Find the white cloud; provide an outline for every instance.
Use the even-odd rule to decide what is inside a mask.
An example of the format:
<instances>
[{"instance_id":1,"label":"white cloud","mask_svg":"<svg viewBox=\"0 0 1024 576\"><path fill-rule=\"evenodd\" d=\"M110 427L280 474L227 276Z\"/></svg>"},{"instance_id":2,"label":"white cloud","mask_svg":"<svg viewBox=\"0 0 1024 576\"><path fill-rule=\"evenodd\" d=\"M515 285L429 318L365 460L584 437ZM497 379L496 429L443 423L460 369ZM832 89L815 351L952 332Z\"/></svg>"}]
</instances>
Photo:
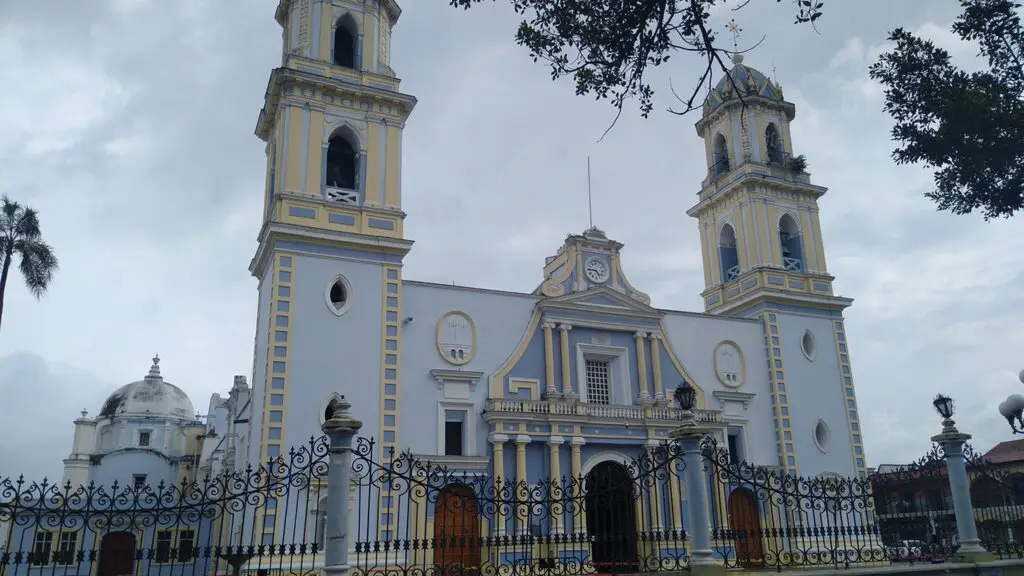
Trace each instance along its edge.
<instances>
[{"instance_id":1,"label":"white cloud","mask_svg":"<svg viewBox=\"0 0 1024 576\"><path fill-rule=\"evenodd\" d=\"M25 349L46 357L47 413L0 421L0 439L30 426L53 433L31 449L51 467L68 451L72 420L83 407L96 410L110 387L144 375L153 352L160 352L169 379L189 391L198 407L251 369L256 286L247 271L262 213L264 145L251 135L270 69L280 64L280 29L265 2L247 1L244 11L220 2L175 3L128 0L75 15L73 26L51 18L57 0L24 3L0 32L0 85L21 87L0 92L0 188L41 210L45 235L62 259L62 270L47 296L38 303L12 278L0 334L0 350ZM700 310L703 284L697 223L685 215L706 172L703 143L693 132L695 118L666 115L668 76L688 88L699 63L686 55L674 58L651 79L662 98L649 121L628 110L608 137L596 143L615 113L606 103L574 96L571 81L554 82L512 39L518 18L505 6L484 5L467 13L429 2L408 2L394 37L393 64L406 90L420 98L403 139L403 198L408 236L417 242L405 265L408 278L528 291L536 286L544 262L568 235L587 227L586 157L593 158L594 216L598 226L626 245L622 263L631 283L662 307ZM870 463L919 457L938 425L929 402L942 389L960 400L960 421L982 447L1008 436L993 407L1021 385L1013 379L1024 343L1024 303L1015 274L1024 269L1020 221L985 224L978 218L939 214L922 195L932 180L926 170L892 165L889 125L866 69L885 45L882 18L940 39L951 16L885 0L829 4L822 35L792 24L792 11L775 3L751 3L736 17L754 38L760 25L772 33L745 61L766 71L773 65L798 113L792 127L792 144L808 158L814 182L831 188L820 204L824 240L837 290L856 299L846 318ZM55 363L69 364L103 379L83 381L51 374ZM970 59L972 51L945 40L958 57ZM29 469L38 461L1 464Z\"/></svg>"},{"instance_id":2,"label":"white cloud","mask_svg":"<svg viewBox=\"0 0 1024 576\"><path fill-rule=\"evenodd\" d=\"M0 86L8 87L0 93L0 123L4 128L0 133L0 157L13 155L38 156L65 150L77 144L90 128L112 116L128 101L129 93L125 86L107 74L99 64L80 54L69 52L57 54L37 51L38 46L28 45L28 32L10 24L0 28Z\"/></svg>"}]
</instances>

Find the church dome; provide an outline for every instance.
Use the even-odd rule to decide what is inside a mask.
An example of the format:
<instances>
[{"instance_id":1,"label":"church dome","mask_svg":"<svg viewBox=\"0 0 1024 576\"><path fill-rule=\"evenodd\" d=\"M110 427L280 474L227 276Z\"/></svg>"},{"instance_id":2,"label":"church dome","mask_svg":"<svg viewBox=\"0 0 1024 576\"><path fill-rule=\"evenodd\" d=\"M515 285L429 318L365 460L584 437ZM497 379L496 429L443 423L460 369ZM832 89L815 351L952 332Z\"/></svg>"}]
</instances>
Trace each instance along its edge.
<instances>
[{"instance_id":1,"label":"church dome","mask_svg":"<svg viewBox=\"0 0 1024 576\"><path fill-rule=\"evenodd\" d=\"M782 89L764 74L756 69L743 64L743 55L735 54L732 58L733 66L728 75L721 78L715 87L708 95L704 103L704 111L706 115L719 105L729 100L736 98L736 89L741 90L743 96L756 96L775 101L783 101Z\"/></svg>"},{"instance_id":2,"label":"church dome","mask_svg":"<svg viewBox=\"0 0 1024 576\"><path fill-rule=\"evenodd\" d=\"M148 375L142 380L125 385L113 392L104 403L100 412L100 417L111 418L122 415L162 416L183 419L193 419L195 414L194 406L186 393L176 386L163 380L159 368L159 357L155 357Z\"/></svg>"}]
</instances>

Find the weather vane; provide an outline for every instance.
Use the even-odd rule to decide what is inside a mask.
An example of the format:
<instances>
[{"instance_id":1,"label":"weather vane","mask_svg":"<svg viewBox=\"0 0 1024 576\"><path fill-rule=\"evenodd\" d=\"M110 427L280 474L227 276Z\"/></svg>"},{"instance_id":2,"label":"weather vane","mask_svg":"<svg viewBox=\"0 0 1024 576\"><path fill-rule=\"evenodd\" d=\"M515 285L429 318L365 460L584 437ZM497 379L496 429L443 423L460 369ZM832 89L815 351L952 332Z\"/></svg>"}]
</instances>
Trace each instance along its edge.
<instances>
[{"instance_id":1,"label":"weather vane","mask_svg":"<svg viewBox=\"0 0 1024 576\"><path fill-rule=\"evenodd\" d=\"M733 39L734 49L734 53L738 51L738 39L742 30L735 21L733 18L726 26L726 27L732 35Z\"/></svg>"}]
</instances>

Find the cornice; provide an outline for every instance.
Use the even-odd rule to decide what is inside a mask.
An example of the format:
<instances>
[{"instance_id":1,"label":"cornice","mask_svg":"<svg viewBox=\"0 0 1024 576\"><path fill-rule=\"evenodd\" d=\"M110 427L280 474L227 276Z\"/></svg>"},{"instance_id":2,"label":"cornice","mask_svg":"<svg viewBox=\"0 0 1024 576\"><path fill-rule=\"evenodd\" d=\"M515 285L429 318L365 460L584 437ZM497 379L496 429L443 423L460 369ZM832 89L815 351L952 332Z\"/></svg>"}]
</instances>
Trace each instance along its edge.
<instances>
[{"instance_id":1,"label":"cornice","mask_svg":"<svg viewBox=\"0 0 1024 576\"><path fill-rule=\"evenodd\" d=\"M722 185L715 181L698 191L698 202L685 212L689 217L699 217L701 213L730 202L737 196L745 196L753 200L807 200L808 195L815 202L828 191L826 187L763 173L761 171L766 170L770 172L776 170L768 166L750 161L738 166L735 170L742 170ZM755 189L751 191L747 189L749 184L755 184Z\"/></svg>"},{"instance_id":2,"label":"cornice","mask_svg":"<svg viewBox=\"0 0 1024 576\"><path fill-rule=\"evenodd\" d=\"M414 243L412 240L365 235L360 233L325 231L320 229L277 222L266 222L258 235L259 246L249 266L249 271L258 278L270 254L273 244L281 240L292 240L300 242L318 241L343 247L364 250L372 252L393 254L403 257L410 251Z\"/></svg>"},{"instance_id":3,"label":"cornice","mask_svg":"<svg viewBox=\"0 0 1024 576\"><path fill-rule=\"evenodd\" d=\"M333 94L351 96L365 100L388 103L401 107L403 112L397 115L404 118L410 115L418 100L413 96L394 91L341 80L290 68L279 67L272 71L265 94L264 105L260 112L255 133L261 140L267 140L278 109L278 105L283 98L284 87L291 84L299 88L306 87L328 91ZM393 78L380 77L387 81L394 81ZM374 75L363 71L364 75Z\"/></svg>"},{"instance_id":4,"label":"cornice","mask_svg":"<svg viewBox=\"0 0 1024 576\"><path fill-rule=\"evenodd\" d=\"M713 308L714 314L725 314L764 302L778 303L787 305L806 306L840 312L853 304L854 299L840 296L814 295L760 288L719 307Z\"/></svg>"},{"instance_id":5,"label":"cornice","mask_svg":"<svg viewBox=\"0 0 1024 576\"><path fill-rule=\"evenodd\" d=\"M745 410L751 400L756 397L756 393L750 393L735 391L716 390L712 392L713 397L719 402L720 409L724 409L726 402L731 401L741 402Z\"/></svg>"}]
</instances>

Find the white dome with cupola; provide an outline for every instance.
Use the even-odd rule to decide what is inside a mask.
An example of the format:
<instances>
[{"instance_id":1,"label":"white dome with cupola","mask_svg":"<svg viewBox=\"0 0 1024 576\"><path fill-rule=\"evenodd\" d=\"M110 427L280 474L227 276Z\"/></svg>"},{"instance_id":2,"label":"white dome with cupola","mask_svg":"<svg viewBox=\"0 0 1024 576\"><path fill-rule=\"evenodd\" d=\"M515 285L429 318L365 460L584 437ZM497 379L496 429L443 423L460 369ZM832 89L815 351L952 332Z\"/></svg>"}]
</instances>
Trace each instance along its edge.
<instances>
[{"instance_id":1,"label":"white dome with cupola","mask_svg":"<svg viewBox=\"0 0 1024 576\"><path fill-rule=\"evenodd\" d=\"M124 385L111 394L104 403L100 411L100 417L113 418L120 416L160 416L191 420L195 418L194 406L187 394L181 389L162 378L159 367L160 358L156 356L148 374L141 380Z\"/></svg>"}]
</instances>

